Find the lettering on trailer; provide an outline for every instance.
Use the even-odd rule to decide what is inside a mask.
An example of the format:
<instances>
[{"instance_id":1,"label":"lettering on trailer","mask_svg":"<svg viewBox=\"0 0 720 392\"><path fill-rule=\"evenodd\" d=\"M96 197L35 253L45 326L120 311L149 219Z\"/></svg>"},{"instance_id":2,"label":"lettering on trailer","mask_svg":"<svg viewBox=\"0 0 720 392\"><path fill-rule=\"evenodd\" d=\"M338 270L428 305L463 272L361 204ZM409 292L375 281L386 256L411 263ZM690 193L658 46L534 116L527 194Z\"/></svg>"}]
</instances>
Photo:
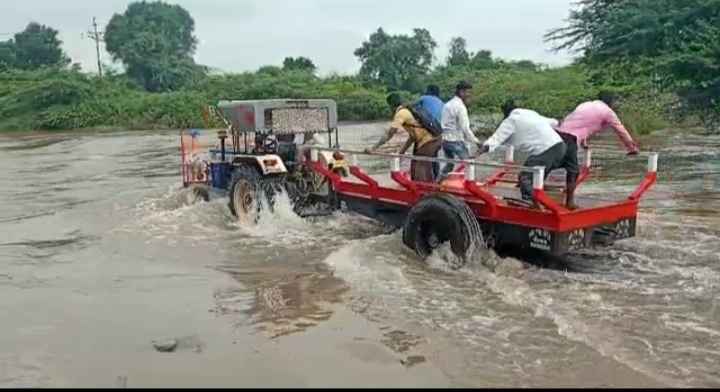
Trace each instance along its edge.
<instances>
[{"instance_id":1,"label":"lettering on trailer","mask_svg":"<svg viewBox=\"0 0 720 392\"><path fill-rule=\"evenodd\" d=\"M630 219L623 219L617 223L614 229L616 234L617 238L628 238L630 237L631 225Z\"/></svg>"},{"instance_id":2,"label":"lettering on trailer","mask_svg":"<svg viewBox=\"0 0 720 392\"><path fill-rule=\"evenodd\" d=\"M549 231L542 229L532 229L529 233L530 247L533 248L545 251L551 251L551 235Z\"/></svg>"},{"instance_id":3,"label":"lettering on trailer","mask_svg":"<svg viewBox=\"0 0 720 392\"><path fill-rule=\"evenodd\" d=\"M285 104L287 108L309 108L309 102L306 100L287 100Z\"/></svg>"},{"instance_id":4,"label":"lettering on trailer","mask_svg":"<svg viewBox=\"0 0 720 392\"><path fill-rule=\"evenodd\" d=\"M568 235L567 240L569 249L576 249L584 247L586 238L585 239L586 234L584 229L578 229L571 231Z\"/></svg>"}]
</instances>

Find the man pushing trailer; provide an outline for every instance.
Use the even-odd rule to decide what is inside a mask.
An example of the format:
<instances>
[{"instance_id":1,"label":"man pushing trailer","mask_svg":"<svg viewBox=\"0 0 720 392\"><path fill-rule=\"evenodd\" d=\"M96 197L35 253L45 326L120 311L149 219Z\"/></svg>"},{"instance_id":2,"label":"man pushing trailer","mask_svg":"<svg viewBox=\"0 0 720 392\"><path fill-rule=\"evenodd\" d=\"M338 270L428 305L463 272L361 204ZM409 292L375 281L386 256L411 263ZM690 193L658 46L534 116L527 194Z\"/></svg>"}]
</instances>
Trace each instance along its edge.
<instances>
[{"instance_id":1,"label":"man pushing trailer","mask_svg":"<svg viewBox=\"0 0 720 392\"><path fill-rule=\"evenodd\" d=\"M404 129L409 135L409 139L401 149L399 153L404 154L411 144L415 145L412 155L435 158L440 148L440 135L442 131L439 124L432 115L425 111L421 114L418 107L404 106L398 94L392 93L387 96L387 102L391 109L395 110L394 118L387 131L375 145L364 150L365 153L373 153L381 146L388 142L400 129ZM411 180L421 182L433 182L435 175L433 162L413 160L411 164Z\"/></svg>"},{"instance_id":2,"label":"man pushing trailer","mask_svg":"<svg viewBox=\"0 0 720 392\"><path fill-rule=\"evenodd\" d=\"M573 200L579 174L579 168L577 155L578 147L587 148L587 139L605 127L611 127L619 137L629 151L628 155L636 155L639 151L638 146L622 123L613 109L614 96L610 93L605 92L598 94L598 99L582 103L562 121L557 129L567 146L567 150L563 162L567 172L566 183L566 208L571 209L578 209Z\"/></svg>"},{"instance_id":3,"label":"man pushing trailer","mask_svg":"<svg viewBox=\"0 0 720 392\"><path fill-rule=\"evenodd\" d=\"M468 159L470 155L466 143L470 142L476 145L480 145L479 139L475 136L470 127L470 122L466 105L470 97L473 86L469 82L462 81L457 84L454 96L443 107L441 120L442 134L442 152L446 158L457 159ZM436 179L441 182L454 168L454 163L446 163L441 172Z\"/></svg>"},{"instance_id":4,"label":"man pushing trailer","mask_svg":"<svg viewBox=\"0 0 720 392\"><path fill-rule=\"evenodd\" d=\"M534 111L527 109L517 108L513 100L509 100L501 106L504 119L493 135L484 142L480 148L480 154L494 151L498 147L505 143L513 145L517 150L529 152L529 156L523 166L545 166L545 177L553 170L564 166L567 147L563 140L555 129L559 125L557 120L545 117ZM520 194L523 200L531 201L535 209L541 207L533 198L533 173L526 171L521 171L519 175Z\"/></svg>"}]
</instances>

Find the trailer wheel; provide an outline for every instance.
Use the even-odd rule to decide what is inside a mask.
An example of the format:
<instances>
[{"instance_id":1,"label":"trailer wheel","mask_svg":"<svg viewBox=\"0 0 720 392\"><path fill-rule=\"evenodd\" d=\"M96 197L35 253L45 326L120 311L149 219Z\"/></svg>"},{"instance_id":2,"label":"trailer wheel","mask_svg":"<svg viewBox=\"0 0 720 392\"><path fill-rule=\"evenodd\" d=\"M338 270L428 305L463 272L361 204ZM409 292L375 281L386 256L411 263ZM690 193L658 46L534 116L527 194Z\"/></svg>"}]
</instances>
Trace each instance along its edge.
<instances>
[{"instance_id":1,"label":"trailer wheel","mask_svg":"<svg viewBox=\"0 0 720 392\"><path fill-rule=\"evenodd\" d=\"M414 205L410 211L403 228L403 243L422 257L427 258L437 248L444 243L449 242L451 249L457 260L448 261L450 269L459 269L467 263L473 250L477 245L482 243L482 234L480 226L475 216L466 203L451 195L438 193L427 196Z\"/></svg>"},{"instance_id":2,"label":"trailer wheel","mask_svg":"<svg viewBox=\"0 0 720 392\"><path fill-rule=\"evenodd\" d=\"M275 197L281 187L279 183L279 179L275 177L265 177L253 166L246 164L241 164L236 166L232 173L230 184L228 188L229 208L233 216L240 217L252 217L253 220L257 219L262 205L257 202L262 196L268 200L269 206L272 210Z\"/></svg>"}]
</instances>

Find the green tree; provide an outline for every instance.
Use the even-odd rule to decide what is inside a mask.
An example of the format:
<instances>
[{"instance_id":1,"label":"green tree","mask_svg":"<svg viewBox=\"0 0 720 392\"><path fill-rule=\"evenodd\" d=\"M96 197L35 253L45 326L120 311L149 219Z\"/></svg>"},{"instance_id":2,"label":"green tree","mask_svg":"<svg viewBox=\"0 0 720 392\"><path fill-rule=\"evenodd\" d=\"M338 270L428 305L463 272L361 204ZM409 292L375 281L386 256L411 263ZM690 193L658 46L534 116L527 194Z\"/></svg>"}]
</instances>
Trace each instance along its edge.
<instances>
[{"instance_id":1,"label":"green tree","mask_svg":"<svg viewBox=\"0 0 720 392\"><path fill-rule=\"evenodd\" d=\"M128 76L152 92L173 91L190 86L203 76L206 70L195 63L193 57L197 42L194 32L194 20L184 8L159 1L141 1L131 3L123 14L114 14L105 29L104 37L106 49L116 61L123 62Z\"/></svg>"},{"instance_id":2,"label":"green tree","mask_svg":"<svg viewBox=\"0 0 720 392\"><path fill-rule=\"evenodd\" d=\"M58 37L58 31L48 26L32 22L31 21L23 31L14 35L14 39L0 43L0 67L21 69L28 70L34 70L45 67L62 67L66 66L70 63L70 59L66 56L62 48L62 42Z\"/></svg>"},{"instance_id":3,"label":"green tree","mask_svg":"<svg viewBox=\"0 0 720 392\"><path fill-rule=\"evenodd\" d=\"M5 71L9 69L14 67L16 60L15 56L15 52L14 41L12 40L0 41L0 71Z\"/></svg>"},{"instance_id":4,"label":"green tree","mask_svg":"<svg viewBox=\"0 0 720 392\"><path fill-rule=\"evenodd\" d=\"M454 37L450 40L449 47L449 53L445 63L449 66L466 66L470 63L470 59L471 55L467 49L467 43L465 39L461 37Z\"/></svg>"},{"instance_id":5,"label":"green tree","mask_svg":"<svg viewBox=\"0 0 720 392\"><path fill-rule=\"evenodd\" d=\"M455 67L468 67L474 70L485 70L496 69L503 65L503 61L494 59L492 56L492 52L488 50L480 50L474 53L467 50L467 44L465 39L461 37L453 37L449 44L449 54L446 62L448 66Z\"/></svg>"},{"instance_id":6,"label":"green tree","mask_svg":"<svg viewBox=\"0 0 720 392\"><path fill-rule=\"evenodd\" d=\"M316 67L313 61L309 58L300 56L301 57L286 57L283 62L283 69L287 71L294 71L292 70L314 72L316 71Z\"/></svg>"},{"instance_id":7,"label":"green tree","mask_svg":"<svg viewBox=\"0 0 720 392\"><path fill-rule=\"evenodd\" d=\"M720 99L720 8L720 0L581 0L577 9L572 10L566 27L550 31L546 36L547 40L555 43L555 50L568 49L584 54L583 61L599 70L598 74L614 76L598 80L617 80L616 75L630 75L637 78L643 74L648 80L650 75L664 75L676 86L693 94L697 103L711 104Z\"/></svg>"},{"instance_id":8,"label":"green tree","mask_svg":"<svg viewBox=\"0 0 720 392\"><path fill-rule=\"evenodd\" d=\"M361 62L360 76L364 78L381 84L391 89L397 89L416 90L420 87L419 82L431 69L437 44L428 31L424 29L414 29L412 35L389 35L380 27L358 48L353 53Z\"/></svg>"},{"instance_id":9,"label":"green tree","mask_svg":"<svg viewBox=\"0 0 720 392\"><path fill-rule=\"evenodd\" d=\"M472 55L470 62L470 67L476 70L488 70L497 68L496 62L492 56L492 52L488 50L480 50Z\"/></svg>"},{"instance_id":10,"label":"green tree","mask_svg":"<svg viewBox=\"0 0 720 392\"><path fill-rule=\"evenodd\" d=\"M515 60L493 59L492 63L490 63L487 65L493 69L502 69L511 70L528 71L530 72L539 70L542 64L537 64L530 60Z\"/></svg>"}]
</instances>

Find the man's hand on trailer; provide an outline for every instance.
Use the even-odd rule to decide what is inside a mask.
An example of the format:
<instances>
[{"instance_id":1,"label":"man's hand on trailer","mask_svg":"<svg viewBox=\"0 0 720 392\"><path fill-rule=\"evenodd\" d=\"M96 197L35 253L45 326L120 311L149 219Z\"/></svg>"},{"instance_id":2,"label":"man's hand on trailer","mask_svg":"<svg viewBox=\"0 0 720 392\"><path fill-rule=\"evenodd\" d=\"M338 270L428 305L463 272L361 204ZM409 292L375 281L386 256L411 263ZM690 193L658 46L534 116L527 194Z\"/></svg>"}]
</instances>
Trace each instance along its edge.
<instances>
[{"instance_id":1,"label":"man's hand on trailer","mask_svg":"<svg viewBox=\"0 0 720 392\"><path fill-rule=\"evenodd\" d=\"M478 144L477 147L478 148L477 152L473 158L475 158L479 156L488 152L489 150L489 146L482 144Z\"/></svg>"}]
</instances>

